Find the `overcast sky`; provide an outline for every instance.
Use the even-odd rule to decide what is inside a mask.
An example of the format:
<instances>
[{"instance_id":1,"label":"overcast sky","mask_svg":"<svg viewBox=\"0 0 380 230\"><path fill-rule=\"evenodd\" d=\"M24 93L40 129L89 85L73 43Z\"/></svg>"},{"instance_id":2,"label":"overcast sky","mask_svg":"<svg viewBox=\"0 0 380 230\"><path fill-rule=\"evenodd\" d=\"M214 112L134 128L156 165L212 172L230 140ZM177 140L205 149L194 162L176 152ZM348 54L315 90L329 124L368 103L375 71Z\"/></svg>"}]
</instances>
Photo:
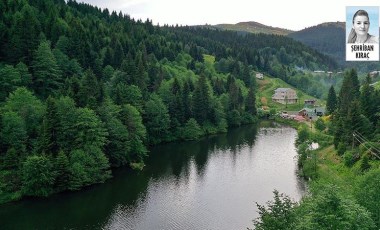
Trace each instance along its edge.
<instances>
[{"instance_id":1,"label":"overcast sky","mask_svg":"<svg viewBox=\"0 0 380 230\"><path fill-rule=\"evenodd\" d=\"M79 2L85 2L103 8L108 8L111 12L112 10L121 11L136 19L140 19L144 20L148 18L153 20L153 24L186 25L203 25L207 23L212 25L225 23L234 24L240 22L251 21L255 21L266 25L294 30L299 30L325 22L345 21L346 10L346 6L380 6L380 0L285 0L191 0L76 0Z\"/></svg>"}]
</instances>

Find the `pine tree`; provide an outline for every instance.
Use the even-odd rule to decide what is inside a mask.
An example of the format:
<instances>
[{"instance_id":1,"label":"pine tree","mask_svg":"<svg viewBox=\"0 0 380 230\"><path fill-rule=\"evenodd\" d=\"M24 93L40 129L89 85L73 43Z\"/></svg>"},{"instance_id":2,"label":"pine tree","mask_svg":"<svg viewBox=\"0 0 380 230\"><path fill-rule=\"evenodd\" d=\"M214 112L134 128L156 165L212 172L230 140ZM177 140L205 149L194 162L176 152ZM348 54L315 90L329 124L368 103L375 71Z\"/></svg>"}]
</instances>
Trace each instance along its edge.
<instances>
[{"instance_id":1,"label":"pine tree","mask_svg":"<svg viewBox=\"0 0 380 230\"><path fill-rule=\"evenodd\" d=\"M328 96L326 104L326 109L328 114L331 114L336 110L337 106L337 99L334 87L332 85L329 90Z\"/></svg>"},{"instance_id":2,"label":"pine tree","mask_svg":"<svg viewBox=\"0 0 380 230\"><path fill-rule=\"evenodd\" d=\"M9 59L15 64L22 61L28 65L31 63L33 55L33 51L37 48L38 44L38 38L40 34L41 29L40 22L38 21L36 9L28 4L25 4L20 13L18 12L14 14L14 21L10 30L10 41L7 54Z\"/></svg>"},{"instance_id":3,"label":"pine tree","mask_svg":"<svg viewBox=\"0 0 380 230\"><path fill-rule=\"evenodd\" d=\"M257 114L256 103L256 98L254 90L251 86L250 88L245 102L245 111L254 116L258 115Z\"/></svg>"},{"instance_id":4,"label":"pine tree","mask_svg":"<svg viewBox=\"0 0 380 230\"><path fill-rule=\"evenodd\" d=\"M41 98L46 98L50 95L54 94L58 90L61 85L60 78L60 71L58 65L50 47L50 42L46 41L42 41L39 46L35 54L33 62L34 78L33 83L37 93Z\"/></svg>"},{"instance_id":5,"label":"pine tree","mask_svg":"<svg viewBox=\"0 0 380 230\"><path fill-rule=\"evenodd\" d=\"M361 89L360 100L361 110L366 117L372 121L374 121L374 117L376 113L376 103L373 99L374 95L373 97L374 92L373 91L373 87L370 86L371 81L370 76L367 76L366 80Z\"/></svg>"},{"instance_id":6,"label":"pine tree","mask_svg":"<svg viewBox=\"0 0 380 230\"><path fill-rule=\"evenodd\" d=\"M21 76L19 72L14 67L9 65L5 65L4 67L0 67L0 101L4 101L10 92L14 91L17 87L21 85Z\"/></svg>"},{"instance_id":7,"label":"pine tree","mask_svg":"<svg viewBox=\"0 0 380 230\"><path fill-rule=\"evenodd\" d=\"M63 191L67 189L68 187L70 173L69 168L69 162L68 158L64 152L60 151L57 156L54 163L55 177L55 182L54 186L56 191Z\"/></svg>"},{"instance_id":8,"label":"pine tree","mask_svg":"<svg viewBox=\"0 0 380 230\"><path fill-rule=\"evenodd\" d=\"M210 111L210 103L211 99L210 88L207 81L206 77L203 75L201 75L198 81L194 92L193 99L193 108L193 113L194 117L200 125L207 121Z\"/></svg>"},{"instance_id":9,"label":"pine tree","mask_svg":"<svg viewBox=\"0 0 380 230\"><path fill-rule=\"evenodd\" d=\"M43 119L42 125L42 129L40 137L40 151L46 154L51 154L55 156L58 152L59 149L57 139L58 132L60 123L59 121L57 109L55 103L55 101L50 95L46 101L46 112Z\"/></svg>"}]
</instances>

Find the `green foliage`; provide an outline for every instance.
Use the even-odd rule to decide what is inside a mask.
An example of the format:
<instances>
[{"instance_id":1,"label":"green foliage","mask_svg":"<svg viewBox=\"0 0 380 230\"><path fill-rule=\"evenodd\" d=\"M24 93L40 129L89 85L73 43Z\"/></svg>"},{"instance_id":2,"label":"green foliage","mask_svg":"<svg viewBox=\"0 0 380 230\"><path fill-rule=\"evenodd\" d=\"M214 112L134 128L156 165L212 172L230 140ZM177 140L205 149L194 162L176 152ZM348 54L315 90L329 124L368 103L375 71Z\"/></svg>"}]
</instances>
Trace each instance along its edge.
<instances>
[{"instance_id":1,"label":"green foliage","mask_svg":"<svg viewBox=\"0 0 380 230\"><path fill-rule=\"evenodd\" d=\"M108 160L103 153L98 147L89 146L82 150L75 150L70 153L69 160L70 164L69 168L70 174L68 185L69 190L77 190L84 186L89 185L95 183L101 183L112 176L109 170L109 165Z\"/></svg>"},{"instance_id":2,"label":"green foliage","mask_svg":"<svg viewBox=\"0 0 380 230\"><path fill-rule=\"evenodd\" d=\"M298 130L298 135L296 140L296 144L298 145L303 143L307 141L308 139L309 141L310 135L308 128L305 126L300 126L300 128Z\"/></svg>"},{"instance_id":3,"label":"green foliage","mask_svg":"<svg viewBox=\"0 0 380 230\"><path fill-rule=\"evenodd\" d=\"M365 172L369 170L371 166L369 163L369 158L368 154L365 154L362 158L361 160L360 169L362 172Z\"/></svg>"},{"instance_id":4,"label":"green foliage","mask_svg":"<svg viewBox=\"0 0 380 230\"><path fill-rule=\"evenodd\" d=\"M73 139L72 148L77 149L82 149L90 146L98 148L102 148L105 144L107 139L106 138L108 134L104 128L103 124L99 118L92 109L84 108L79 108L74 115L76 119L74 125L73 133L74 135Z\"/></svg>"},{"instance_id":5,"label":"green foliage","mask_svg":"<svg viewBox=\"0 0 380 230\"><path fill-rule=\"evenodd\" d=\"M22 175L22 181L23 185L22 190L25 195L30 196L47 196L53 192L54 176L53 170L53 166L51 162L47 157L43 156L38 156L34 155L27 158L23 164L21 171Z\"/></svg>"},{"instance_id":6,"label":"green foliage","mask_svg":"<svg viewBox=\"0 0 380 230\"><path fill-rule=\"evenodd\" d=\"M163 137L167 136L170 126L170 119L167 107L166 106L158 95L152 95L150 100L146 102L145 107L145 114L146 126L149 138L149 142L154 144L159 143L165 140Z\"/></svg>"},{"instance_id":7,"label":"green foliage","mask_svg":"<svg viewBox=\"0 0 380 230\"><path fill-rule=\"evenodd\" d=\"M374 169L369 171L365 174L359 178L358 182L355 187L355 196L359 203L369 211L376 225L376 229L378 229L380 225L380 185L379 187L380 181L380 169Z\"/></svg>"},{"instance_id":8,"label":"green foliage","mask_svg":"<svg viewBox=\"0 0 380 230\"><path fill-rule=\"evenodd\" d=\"M329 90L326 105L326 110L328 114L331 114L336 110L338 101L337 102L337 98L335 90L333 86L331 86Z\"/></svg>"},{"instance_id":9,"label":"green foliage","mask_svg":"<svg viewBox=\"0 0 380 230\"><path fill-rule=\"evenodd\" d=\"M42 98L46 98L60 87L61 83L60 75L61 73L58 66L57 62L54 56L50 47L50 42L46 41L42 41L38 47L33 60L33 64L34 78L33 84L37 94Z\"/></svg>"},{"instance_id":10,"label":"green foliage","mask_svg":"<svg viewBox=\"0 0 380 230\"><path fill-rule=\"evenodd\" d=\"M342 194L337 187L331 185L327 185L314 191L313 196L304 198L295 212L297 217L292 229L358 229L373 229L374 223L370 216L370 213L363 207L356 203L353 199Z\"/></svg>"},{"instance_id":11,"label":"green foliage","mask_svg":"<svg viewBox=\"0 0 380 230\"><path fill-rule=\"evenodd\" d=\"M106 128L109 135L107 140L113 140L107 142L105 148L105 152L108 157L110 161L111 165L116 166L124 165L131 160L129 155L130 151L130 144L129 133L127 128L120 119L121 107L113 104L111 100L106 100L99 109L99 113L101 118L104 123Z\"/></svg>"},{"instance_id":12,"label":"green foliage","mask_svg":"<svg viewBox=\"0 0 380 230\"><path fill-rule=\"evenodd\" d=\"M357 160L357 159L356 155L354 151L346 151L343 156L344 162L344 164L348 167L352 167L355 163Z\"/></svg>"},{"instance_id":13,"label":"green foliage","mask_svg":"<svg viewBox=\"0 0 380 230\"><path fill-rule=\"evenodd\" d=\"M44 107L40 100L37 99L30 91L23 87L17 89L10 94L5 103L3 109L5 111L11 111L15 112L24 120L27 132L30 137L34 138L37 132L38 127L42 120L44 112Z\"/></svg>"},{"instance_id":14,"label":"green foliage","mask_svg":"<svg viewBox=\"0 0 380 230\"><path fill-rule=\"evenodd\" d=\"M197 122L194 118L192 118L188 120L185 125L181 130L181 138L185 140L195 140L199 138L203 133L201 128Z\"/></svg>"},{"instance_id":15,"label":"green foliage","mask_svg":"<svg viewBox=\"0 0 380 230\"><path fill-rule=\"evenodd\" d=\"M210 88L207 80L205 76L201 75L196 85L193 97L192 105L194 117L197 121L199 124L203 124L205 122L209 119L210 110L210 105L211 97Z\"/></svg>"},{"instance_id":16,"label":"green foliage","mask_svg":"<svg viewBox=\"0 0 380 230\"><path fill-rule=\"evenodd\" d=\"M235 109L234 109L229 112L228 111L227 117L227 119L229 126L235 127L233 126L240 126L241 124L242 119L239 111Z\"/></svg>"},{"instance_id":17,"label":"green foliage","mask_svg":"<svg viewBox=\"0 0 380 230\"><path fill-rule=\"evenodd\" d=\"M122 123L126 126L129 134L130 153L129 155L132 161L138 161L138 162L142 161L145 156L147 152L146 146L144 144L147 138L147 132L146 128L143 123L141 115L137 109L133 106L128 104L122 107L121 115L121 119Z\"/></svg>"},{"instance_id":18,"label":"green foliage","mask_svg":"<svg viewBox=\"0 0 380 230\"><path fill-rule=\"evenodd\" d=\"M12 111L2 113L1 120L1 126L0 135L1 145L4 151L7 151L7 149L12 149L12 148L16 151L21 153L25 152L26 148L27 135L25 121L16 113Z\"/></svg>"},{"instance_id":19,"label":"green foliage","mask_svg":"<svg viewBox=\"0 0 380 230\"><path fill-rule=\"evenodd\" d=\"M67 189L68 187L70 173L69 168L69 160L65 153L61 151L60 151L57 156L54 163L55 177L55 182L54 186L56 191L63 191Z\"/></svg>"},{"instance_id":20,"label":"green foliage","mask_svg":"<svg viewBox=\"0 0 380 230\"><path fill-rule=\"evenodd\" d=\"M316 122L314 124L316 129L320 131L321 131L325 130L326 126L323 120L324 119L318 118Z\"/></svg>"},{"instance_id":21,"label":"green foliage","mask_svg":"<svg viewBox=\"0 0 380 230\"><path fill-rule=\"evenodd\" d=\"M345 144L341 142L338 144L337 151L338 155L342 156L346 151L347 148Z\"/></svg>"},{"instance_id":22,"label":"green foliage","mask_svg":"<svg viewBox=\"0 0 380 230\"><path fill-rule=\"evenodd\" d=\"M256 204L259 210L258 212L260 216L258 219L254 220L254 226L256 230L269 230L288 229L292 229L291 226L294 222L296 217L294 210L297 205L296 203L292 201L289 197L283 194L278 194L280 193L276 189L273 193L274 195L274 200L267 202L266 206L262 205Z\"/></svg>"},{"instance_id":23,"label":"green foliage","mask_svg":"<svg viewBox=\"0 0 380 230\"><path fill-rule=\"evenodd\" d=\"M8 65L3 66L5 67L0 67L0 101L4 101L5 99L9 94L9 93L14 91L17 87L21 85L21 76L19 71L12 66Z\"/></svg>"}]
</instances>

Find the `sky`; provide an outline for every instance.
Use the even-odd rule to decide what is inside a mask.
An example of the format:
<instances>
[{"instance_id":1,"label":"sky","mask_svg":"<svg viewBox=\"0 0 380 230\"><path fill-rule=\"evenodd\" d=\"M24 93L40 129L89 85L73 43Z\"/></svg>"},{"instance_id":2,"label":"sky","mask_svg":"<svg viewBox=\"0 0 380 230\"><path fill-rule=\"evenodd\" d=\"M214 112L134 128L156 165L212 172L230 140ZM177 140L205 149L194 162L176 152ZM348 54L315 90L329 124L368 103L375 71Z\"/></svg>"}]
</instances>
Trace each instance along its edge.
<instances>
[{"instance_id":1,"label":"sky","mask_svg":"<svg viewBox=\"0 0 380 230\"><path fill-rule=\"evenodd\" d=\"M285 0L213 0L76 0L79 2L83 2L103 8L107 8L111 11L115 11L130 15L134 19L141 19L144 21L148 18L156 25L162 25L166 24L171 25L200 25L209 24L213 25L226 23L233 24L240 22L255 21L270 26L283 28L297 31L309 27L317 25L324 22L346 21L346 6L380 6L380 0Z\"/></svg>"}]
</instances>

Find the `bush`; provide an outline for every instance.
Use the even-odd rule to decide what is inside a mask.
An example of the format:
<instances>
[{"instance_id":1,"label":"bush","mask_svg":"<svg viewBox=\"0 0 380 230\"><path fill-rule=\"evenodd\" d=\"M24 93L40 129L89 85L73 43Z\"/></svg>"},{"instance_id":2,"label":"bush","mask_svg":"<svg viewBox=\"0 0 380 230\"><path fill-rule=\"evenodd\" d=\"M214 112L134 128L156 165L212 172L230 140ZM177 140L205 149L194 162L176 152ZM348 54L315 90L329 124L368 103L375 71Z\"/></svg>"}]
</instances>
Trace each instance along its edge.
<instances>
[{"instance_id":1,"label":"bush","mask_svg":"<svg viewBox=\"0 0 380 230\"><path fill-rule=\"evenodd\" d=\"M321 131L325 130L326 126L324 122L320 117L315 123L315 128L320 131Z\"/></svg>"},{"instance_id":2,"label":"bush","mask_svg":"<svg viewBox=\"0 0 380 230\"><path fill-rule=\"evenodd\" d=\"M346 150L346 145L342 142L341 141L338 145L337 150L338 155L342 156L345 152Z\"/></svg>"},{"instance_id":3,"label":"bush","mask_svg":"<svg viewBox=\"0 0 380 230\"><path fill-rule=\"evenodd\" d=\"M356 157L354 152L352 151L346 151L343 156L344 162L347 167L352 167L355 163L357 161L357 157Z\"/></svg>"}]
</instances>

